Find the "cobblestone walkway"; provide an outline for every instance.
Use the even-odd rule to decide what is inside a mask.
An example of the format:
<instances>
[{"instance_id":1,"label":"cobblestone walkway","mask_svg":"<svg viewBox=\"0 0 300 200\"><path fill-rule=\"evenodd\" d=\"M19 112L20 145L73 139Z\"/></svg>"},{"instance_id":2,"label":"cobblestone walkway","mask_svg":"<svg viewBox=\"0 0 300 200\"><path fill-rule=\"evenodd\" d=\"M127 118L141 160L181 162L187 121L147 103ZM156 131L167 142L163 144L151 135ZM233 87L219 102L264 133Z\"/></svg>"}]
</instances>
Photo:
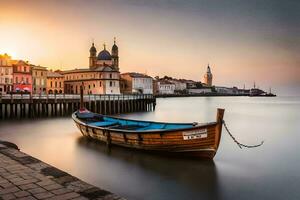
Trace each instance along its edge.
<instances>
[{"instance_id":1,"label":"cobblestone walkway","mask_svg":"<svg viewBox=\"0 0 300 200\"><path fill-rule=\"evenodd\" d=\"M9 148L1 144L0 145L0 200L20 199L25 200L43 199L64 200L71 199L82 200L86 199L109 200L125 200L109 192L86 183L71 175L26 154L13 148Z\"/></svg>"}]
</instances>

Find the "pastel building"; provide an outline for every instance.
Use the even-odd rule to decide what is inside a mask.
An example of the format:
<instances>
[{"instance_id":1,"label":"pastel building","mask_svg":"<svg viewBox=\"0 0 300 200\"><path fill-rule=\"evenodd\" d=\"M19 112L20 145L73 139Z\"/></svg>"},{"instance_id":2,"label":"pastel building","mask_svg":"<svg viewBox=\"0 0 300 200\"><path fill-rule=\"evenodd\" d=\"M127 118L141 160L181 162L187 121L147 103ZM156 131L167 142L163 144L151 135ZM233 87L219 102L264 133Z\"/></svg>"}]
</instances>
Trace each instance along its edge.
<instances>
[{"instance_id":1,"label":"pastel building","mask_svg":"<svg viewBox=\"0 0 300 200\"><path fill-rule=\"evenodd\" d=\"M97 67L92 70L90 69L79 69L64 71L63 72L65 79L64 83L65 87L65 94L80 94L80 86L83 86L83 90L84 94L120 94L120 87L119 85L120 73L114 69L109 66L100 66L102 67Z\"/></svg>"},{"instance_id":2,"label":"pastel building","mask_svg":"<svg viewBox=\"0 0 300 200\"><path fill-rule=\"evenodd\" d=\"M32 82L31 65L28 64L28 62L25 62L21 60L19 61L18 61L14 64L13 65L13 92L16 93L32 93Z\"/></svg>"},{"instance_id":3,"label":"pastel building","mask_svg":"<svg viewBox=\"0 0 300 200\"><path fill-rule=\"evenodd\" d=\"M33 94L45 94L47 93L46 88L47 90L47 68L45 67L32 65L32 70L33 88Z\"/></svg>"},{"instance_id":4,"label":"pastel building","mask_svg":"<svg viewBox=\"0 0 300 200\"><path fill-rule=\"evenodd\" d=\"M125 73L121 74L121 93L130 94L153 94L153 81L152 77L149 76L144 74L132 72L130 73Z\"/></svg>"},{"instance_id":5,"label":"pastel building","mask_svg":"<svg viewBox=\"0 0 300 200\"><path fill-rule=\"evenodd\" d=\"M64 75L61 74L57 72L51 70L47 72L47 76L46 93L49 94L60 94L64 93Z\"/></svg>"},{"instance_id":6,"label":"pastel building","mask_svg":"<svg viewBox=\"0 0 300 200\"><path fill-rule=\"evenodd\" d=\"M0 94L7 94L13 91L13 72L12 61L10 56L6 54L2 55L0 55Z\"/></svg>"},{"instance_id":7,"label":"pastel building","mask_svg":"<svg viewBox=\"0 0 300 200\"><path fill-rule=\"evenodd\" d=\"M111 53L106 49L106 45L103 45L103 50L97 54L97 50L93 42L89 52L90 53L89 60L89 68L85 68L63 71L62 73L64 76L65 93L70 94L80 94L80 86L82 86L83 84L84 94L120 94L120 78L119 65L118 46L116 45L116 41L114 38L114 45L112 46Z\"/></svg>"}]
</instances>

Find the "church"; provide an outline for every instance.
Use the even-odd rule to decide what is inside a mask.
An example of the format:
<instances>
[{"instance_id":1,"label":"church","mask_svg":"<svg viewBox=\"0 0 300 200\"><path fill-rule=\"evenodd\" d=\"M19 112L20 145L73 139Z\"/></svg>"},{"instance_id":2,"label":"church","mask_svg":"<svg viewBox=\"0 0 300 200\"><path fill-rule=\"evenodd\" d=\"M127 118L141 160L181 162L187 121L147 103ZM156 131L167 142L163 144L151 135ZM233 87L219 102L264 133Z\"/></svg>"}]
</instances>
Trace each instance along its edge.
<instances>
[{"instance_id":1,"label":"church","mask_svg":"<svg viewBox=\"0 0 300 200\"><path fill-rule=\"evenodd\" d=\"M106 48L105 43L102 50L97 54L97 50L93 42L91 46L89 52L89 68L85 68L63 71L65 79L65 94L80 94L80 87L83 83L84 94L120 94L120 84L119 57L118 53L119 53L118 47L116 44L116 40L114 37L114 43L111 49L111 54Z\"/></svg>"},{"instance_id":2,"label":"church","mask_svg":"<svg viewBox=\"0 0 300 200\"><path fill-rule=\"evenodd\" d=\"M93 42L90 50L89 65L90 69L92 69L103 66L110 66L116 70L119 71L119 64L118 47L116 44L116 40L114 37L114 43L111 50L111 54L110 52L106 50L106 46L105 44L103 45L104 49L102 51L101 50L97 56L97 50Z\"/></svg>"}]
</instances>

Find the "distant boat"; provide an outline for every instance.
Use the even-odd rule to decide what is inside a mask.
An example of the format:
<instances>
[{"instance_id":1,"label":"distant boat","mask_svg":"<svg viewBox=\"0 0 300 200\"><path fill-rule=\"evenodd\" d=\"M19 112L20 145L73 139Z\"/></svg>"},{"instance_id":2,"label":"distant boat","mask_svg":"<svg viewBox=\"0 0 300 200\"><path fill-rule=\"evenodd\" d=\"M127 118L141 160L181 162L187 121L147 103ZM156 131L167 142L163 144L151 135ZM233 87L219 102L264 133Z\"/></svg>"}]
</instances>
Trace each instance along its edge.
<instances>
[{"instance_id":1,"label":"distant boat","mask_svg":"<svg viewBox=\"0 0 300 200\"><path fill-rule=\"evenodd\" d=\"M166 153L178 155L186 157L200 157L212 159L216 154L219 146L221 135L224 109L218 109L216 122L204 123L168 123L147 121L131 120L97 114L83 108L73 113L72 117L76 125L83 135L107 143L107 145L116 145L131 148L162 153Z\"/></svg>"}]
</instances>

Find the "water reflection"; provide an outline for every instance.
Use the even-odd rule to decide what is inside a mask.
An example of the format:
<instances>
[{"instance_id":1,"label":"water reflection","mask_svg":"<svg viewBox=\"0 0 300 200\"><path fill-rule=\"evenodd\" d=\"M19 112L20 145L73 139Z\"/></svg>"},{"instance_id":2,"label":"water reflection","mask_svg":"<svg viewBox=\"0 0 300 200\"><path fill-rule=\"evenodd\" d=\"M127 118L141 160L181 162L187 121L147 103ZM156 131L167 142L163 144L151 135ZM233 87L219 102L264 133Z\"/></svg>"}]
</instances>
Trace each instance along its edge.
<instances>
[{"instance_id":1,"label":"water reflection","mask_svg":"<svg viewBox=\"0 0 300 200\"><path fill-rule=\"evenodd\" d=\"M155 176L174 182L176 186L171 190L182 190L182 188L186 188L191 191L194 195L188 197L192 198L196 198L215 199L219 199L217 168L216 167L214 161L210 160L198 160L186 159L175 157L168 157L165 155L161 155L129 149L121 147L115 146L109 149L107 147L104 143L84 137L77 138L78 145L82 148L85 148L94 153L101 154L108 157L111 159L116 159L122 162L130 165L134 168L138 167L144 171L148 171ZM167 199L177 199L175 195L169 194ZM141 184L147 186L147 180L144 180ZM165 199L159 196L158 195L156 199Z\"/></svg>"},{"instance_id":2,"label":"water reflection","mask_svg":"<svg viewBox=\"0 0 300 200\"><path fill-rule=\"evenodd\" d=\"M300 128L299 124L300 114L300 98L283 97L273 98L220 97L194 98L185 98L157 99L157 108L155 112L125 114L121 116L142 120L178 122L189 122L196 121L205 122L215 120L216 108L221 107L225 108L225 120L235 137L244 143L254 144L261 140L265 140L265 144L260 148L240 150L224 130L221 140L221 144L213 162L181 159L134 151L118 147L112 147L111 152L107 152L106 145L101 143L84 139L71 118L55 118L15 121L10 120L0 121L0 138L17 144L21 150L34 156L90 183L102 188L113 192L130 200L135 200L196 199L248 200L257 199L300 199L299 191L300 179L300 160L299 154Z\"/></svg>"}]
</instances>

